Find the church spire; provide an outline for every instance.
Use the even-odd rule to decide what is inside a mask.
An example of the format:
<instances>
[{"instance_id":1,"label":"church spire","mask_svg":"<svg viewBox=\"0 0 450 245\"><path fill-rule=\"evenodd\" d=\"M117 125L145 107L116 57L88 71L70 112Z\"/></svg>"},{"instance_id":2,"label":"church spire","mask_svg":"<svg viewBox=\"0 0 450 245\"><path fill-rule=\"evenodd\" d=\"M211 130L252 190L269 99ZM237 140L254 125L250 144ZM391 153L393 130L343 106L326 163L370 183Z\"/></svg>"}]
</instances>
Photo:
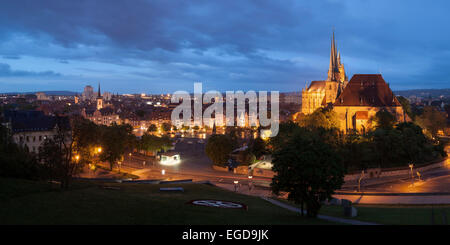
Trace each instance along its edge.
<instances>
[{"instance_id":1,"label":"church spire","mask_svg":"<svg viewBox=\"0 0 450 245\"><path fill-rule=\"evenodd\" d=\"M98 97L102 96L101 95L100 86L100 82L98 85Z\"/></svg>"},{"instance_id":2,"label":"church spire","mask_svg":"<svg viewBox=\"0 0 450 245\"><path fill-rule=\"evenodd\" d=\"M340 51L339 54L336 47L334 30L333 30L331 43L330 60L328 75L328 80L331 81L335 81L339 80L339 75L338 77L339 69L340 64L341 66L340 57Z\"/></svg>"}]
</instances>

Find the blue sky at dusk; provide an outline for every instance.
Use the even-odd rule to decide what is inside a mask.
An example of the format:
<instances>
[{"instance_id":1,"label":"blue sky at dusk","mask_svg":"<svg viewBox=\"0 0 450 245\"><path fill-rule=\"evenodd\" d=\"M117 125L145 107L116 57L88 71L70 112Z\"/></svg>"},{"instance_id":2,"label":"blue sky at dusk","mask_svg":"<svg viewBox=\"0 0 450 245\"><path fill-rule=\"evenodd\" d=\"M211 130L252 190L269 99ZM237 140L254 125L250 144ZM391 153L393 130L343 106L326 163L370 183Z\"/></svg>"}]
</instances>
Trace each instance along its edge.
<instances>
[{"instance_id":1,"label":"blue sky at dusk","mask_svg":"<svg viewBox=\"0 0 450 245\"><path fill-rule=\"evenodd\" d=\"M171 93L177 90L193 91L193 82L203 82L203 90L263 90L300 91L310 80L321 80L326 78L329 60L331 32L335 28L337 45L348 76L358 73L381 73L394 90L421 88L449 88L450 72L450 62L449 1L398 1L376 0L354 1L268 1L260 0L224 1L202 0L189 1L173 0L94 1L90 0L64 1L2 0L0 10L0 92L18 92L46 90L67 90L81 92L85 85L97 85L100 81L103 91L126 93Z\"/></svg>"}]
</instances>

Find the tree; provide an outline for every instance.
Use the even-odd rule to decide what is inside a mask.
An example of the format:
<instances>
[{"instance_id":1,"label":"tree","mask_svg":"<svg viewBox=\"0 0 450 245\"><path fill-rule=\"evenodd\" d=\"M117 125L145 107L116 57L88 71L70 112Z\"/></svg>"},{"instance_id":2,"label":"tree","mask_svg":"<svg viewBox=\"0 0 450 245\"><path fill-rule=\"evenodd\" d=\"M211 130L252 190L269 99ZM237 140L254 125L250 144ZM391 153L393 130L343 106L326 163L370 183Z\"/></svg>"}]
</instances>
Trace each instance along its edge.
<instances>
[{"instance_id":1,"label":"tree","mask_svg":"<svg viewBox=\"0 0 450 245\"><path fill-rule=\"evenodd\" d=\"M326 129L339 128L339 122L337 114L330 108L319 108L310 114L302 117L298 120L300 126L308 128L322 128Z\"/></svg>"},{"instance_id":2,"label":"tree","mask_svg":"<svg viewBox=\"0 0 450 245\"><path fill-rule=\"evenodd\" d=\"M102 143L103 149L100 155L100 159L103 161L108 161L110 165L110 169L112 170L117 161L122 159L125 152L131 148L133 141L134 135L132 135L132 128L130 124L118 125L114 123L111 126L102 128Z\"/></svg>"},{"instance_id":3,"label":"tree","mask_svg":"<svg viewBox=\"0 0 450 245\"><path fill-rule=\"evenodd\" d=\"M323 142L322 139L307 129L303 128L294 133L294 134L282 148L277 148L272 156L273 170L276 174L273 179L271 186L273 192L277 195L281 192L287 192L289 200L301 205L306 204L307 215L310 217L316 217L321 206L321 202L327 199L330 199L335 190L340 188L344 182L345 169L338 154L331 146Z\"/></svg>"},{"instance_id":4,"label":"tree","mask_svg":"<svg viewBox=\"0 0 450 245\"><path fill-rule=\"evenodd\" d=\"M221 135L215 134L210 136L207 143L205 147L205 151L208 157L212 160L214 164L221 166L226 166L227 162L229 158L229 155L232 151L232 142L228 135Z\"/></svg>"},{"instance_id":5,"label":"tree","mask_svg":"<svg viewBox=\"0 0 450 245\"><path fill-rule=\"evenodd\" d=\"M161 130L164 132L169 132L171 128L171 124L169 123L163 123L161 126Z\"/></svg>"},{"instance_id":6,"label":"tree","mask_svg":"<svg viewBox=\"0 0 450 245\"><path fill-rule=\"evenodd\" d=\"M376 123L375 128L388 129L392 129L396 121L396 119L394 115L393 115L389 112L385 110L381 110L377 112L372 120L372 121Z\"/></svg>"},{"instance_id":7,"label":"tree","mask_svg":"<svg viewBox=\"0 0 450 245\"><path fill-rule=\"evenodd\" d=\"M266 142L260 138L256 138L251 142L250 149L252 154L258 159L267 153L266 146Z\"/></svg>"},{"instance_id":8,"label":"tree","mask_svg":"<svg viewBox=\"0 0 450 245\"><path fill-rule=\"evenodd\" d=\"M412 110L411 105L408 99L402 96L398 96L397 98L400 103L402 106L404 119L405 117L406 119L405 114L409 116L409 118L414 119L415 117Z\"/></svg>"},{"instance_id":9,"label":"tree","mask_svg":"<svg viewBox=\"0 0 450 245\"><path fill-rule=\"evenodd\" d=\"M239 127L227 126L225 131L225 135L227 135L231 141L232 145L232 149L238 148L240 146L241 140L242 129Z\"/></svg>"},{"instance_id":10,"label":"tree","mask_svg":"<svg viewBox=\"0 0 450 245\"><path fill-rule=\"evenodd\" d=\"M166 136L160 137L154 135L146 134L142 136L140 141L139 144L140 149L143 150L150 152L166 151L167 150L171 147L172 147L172 142L169 137Z\"/></svg>"},{"instance_id":11,"label":"tree","mask_svg":"<svg viewBox=\"0 0 450 245\"><path fill-rule=\"evenodd\" d=\"M68 117L56 117L57 122L56 125L56 134L52 137L47 138L40 147L39 152L39 158L49 172L50 179L55 179L60 181L60 185L62 189L68 189L72 179L73 175L77 174L84 167L79 162L79 156L74 152L73 147L74 143L70 123Z\"/></svg>"},{"instance_id":12,"label":"tree","mask_svg":"<svg viewBox=\"0 0 450 245\"><path fill-rule=\"evenodd\" d=\"M154 124L152 124L148 127L147 132L149 132L150 133L158 131L157 130L157 126Z\"/></svg>"},{"instance_id":13,"label":"tree","mask_svg":"<svg viewBox=\"0 0 450 245\"><path fill-rule=\"evenodd\" d=\"M41 164L38 163L35 156L27 151L26 149L14 143L8 128L0 124L0 177L17 178L30 179L32 180L45 178L43 169Z\"/></svg>"},{"instance_id":14,"label":"tree","mask_svg":"<svg viewBox=\"0 0 450 245\"><path fill-rule=\"evenodd\" d=\"M435 108L430 106L425 106L422 114L416 117L416 121L418 125L425 129L429 136L436 137L439 130L443 130L445 128L446 124L446 119L444 115Z\"/></svg>"},{"instance_id":15,"label":"tree","mask_svg":"<svg viewBox=\"0 0 450 245\"><path fill-rule=\"evenodd\" d=\"M250 165L254 163L256 159L255 155L249 150L251 149L245 149L247 150L240 151L238 154L237 158L238 162L242 164L243 165Z\"/></svg>"},{"instance_id":16,"label":"tree","mask_svg":"<svg viewBox=\"0 0 450 245\"><path fill-rule=\"evenodd\" d=\"M73 147L75 152L80 156L79 162L83 164L90 164L94 163L95 155L99 153L97 150L101 145L101 130L99 126L89 120L81 118L76 118L72 120L73 139L74 143Z\"/></svg>"}]
</instances>

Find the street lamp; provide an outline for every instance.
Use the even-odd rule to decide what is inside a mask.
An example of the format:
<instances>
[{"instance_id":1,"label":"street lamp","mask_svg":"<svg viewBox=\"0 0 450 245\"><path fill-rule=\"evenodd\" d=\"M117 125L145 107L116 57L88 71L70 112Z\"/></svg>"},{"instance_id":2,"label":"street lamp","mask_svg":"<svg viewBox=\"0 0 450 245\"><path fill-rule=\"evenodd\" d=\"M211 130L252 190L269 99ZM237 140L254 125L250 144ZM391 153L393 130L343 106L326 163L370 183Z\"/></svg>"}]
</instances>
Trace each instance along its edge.
<instances>
[{"instance_id":1,"label":"street lamp","mask_svg":"<svg viewBox=\"0 0 450 245\"><path fill-rule=\"evenodd\" d=\"M161 174L164 175L165 175L165 171L166 170L162 169Z\"/></svg>"},{"instance_id":2,"label":"street lamp","mask_svg":"<svg viewBox=\"0 0 450 245\"><path fill-rule=\"evenodd\" d=\"M411 177L412 185L414 188L414 180L413 169L414 165L412 163L410 164L409 165L411 172Z\"/></svg>"},{"instance_id":3,"label":"street lamp","mask_svg":"<svg viewBox=\"0 0 450 245\"><path fill-rule=\"evenodd\" d=\"M253 176L249 175L251 176L248 176L249 182L248 183L249 191L251 191L253 186L252 180Z\"/></svg>"},{"instance_id":4,"label":"street lamp","mask_svg":"<svg viewBox=\"0 0 450 245\"><path fill-rule=\"evenodd\" d=\"M234 188L236 193L238 189L238 184L239 182L238 181L234 181Z\"/></svg>"},{"instance_id":5,"label":"street lamp","mask_svg":"<svg viewBox=\"0 0 450 245\"><path fill-rule=\"evenodd\" d=\"M363 179L364 175L364 171L363 169L360 177L358 180L358 192L361 192L361 180Z\"/></svg>"},{"instance_id":6,"label":"street lamp","mask_svg":"<svg viewBox=\"0 0 450 245\"><path fill-rule=\"evenodd\" d=\"M102 148L100 147L97 148L97 153L101 153L102 152Z\"/></svg>"}]
</instances>

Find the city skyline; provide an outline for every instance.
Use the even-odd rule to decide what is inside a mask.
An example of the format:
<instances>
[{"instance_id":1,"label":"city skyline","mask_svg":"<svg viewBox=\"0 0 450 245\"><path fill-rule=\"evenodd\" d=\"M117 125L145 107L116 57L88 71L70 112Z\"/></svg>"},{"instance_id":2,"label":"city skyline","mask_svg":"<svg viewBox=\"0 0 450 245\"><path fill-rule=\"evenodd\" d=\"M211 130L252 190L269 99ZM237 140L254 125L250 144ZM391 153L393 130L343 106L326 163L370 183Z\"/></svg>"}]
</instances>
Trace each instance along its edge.
<instances>
[{"instance_id":1,"label":"city skyline","mask_svg":"<svg viewBox=\"0 0 450 245\"><path fill-rule=\"evenodd\" d=\"M426 5L418 1L408 1L408 9L405 2L369 1L362 3L351 1L319 1L311 4L298 1L270 2L248 2L230 3L205 1L195 5L173 1L139 1L112 4L106 1L61 3L49 0L46 4L24 1L4 2L0 14L0 92L22 92L62 90L80 92L84 86L102 83L102 90L117 93L146 93L151 94L172 93L178 90L192 91L194 82L203 82L205 91L212 90L277 90L283 92L298 92L313 80L325 79L329 61L330 35L335 29L337 46L341 53L349 78L356 74L371 74L382 73L394 91L410 89L448 88L450 50L447 46L450 34L439 31L444 29L450 18L446 14L447 2L435 1Z\"/></svg>"}]
</instances>

